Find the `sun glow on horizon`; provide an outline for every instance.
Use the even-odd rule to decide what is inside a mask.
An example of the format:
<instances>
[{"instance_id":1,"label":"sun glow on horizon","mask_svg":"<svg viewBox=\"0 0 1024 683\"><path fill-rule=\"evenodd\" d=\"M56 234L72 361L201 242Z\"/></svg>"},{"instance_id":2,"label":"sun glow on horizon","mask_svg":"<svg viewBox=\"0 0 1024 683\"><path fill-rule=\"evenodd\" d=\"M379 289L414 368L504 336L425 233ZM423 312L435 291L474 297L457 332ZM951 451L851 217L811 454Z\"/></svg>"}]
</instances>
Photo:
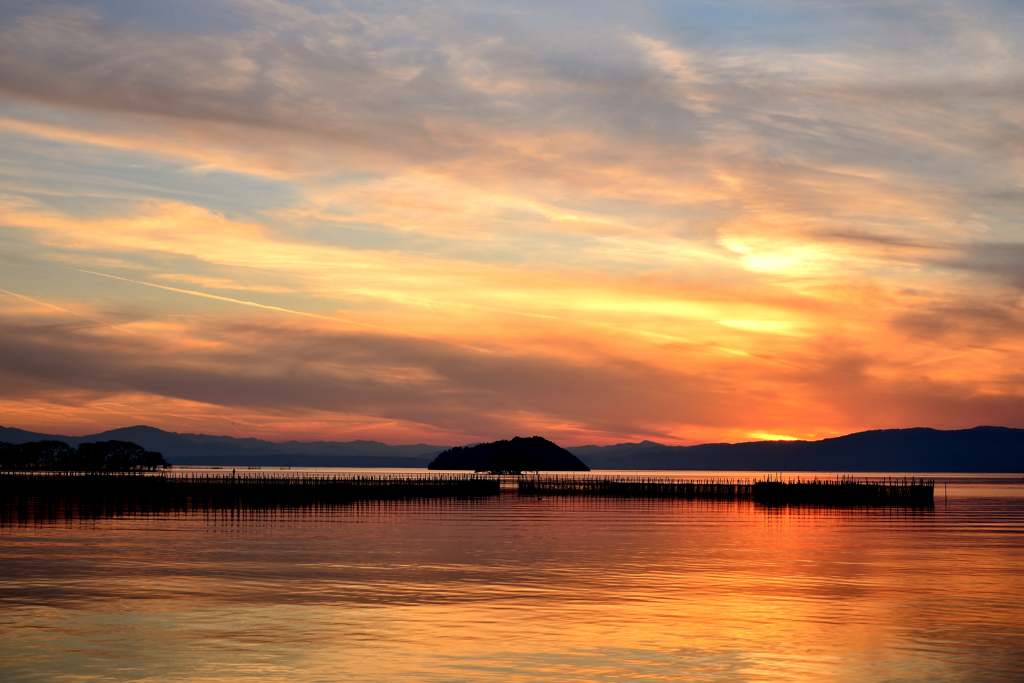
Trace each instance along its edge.
<instances>
[{"instance_id":1,"label":"sun glow on horizon","mask_svg":"<svg viewBox=\"0 0 1024 683\"><path fill-rule=\"evenodd\" d=\"M802 440L796 437L786 435L763 433L765 432L751 432L749 435L751 439L755 440L770 441L793 441Z\"/></svg>"}]
</instances>

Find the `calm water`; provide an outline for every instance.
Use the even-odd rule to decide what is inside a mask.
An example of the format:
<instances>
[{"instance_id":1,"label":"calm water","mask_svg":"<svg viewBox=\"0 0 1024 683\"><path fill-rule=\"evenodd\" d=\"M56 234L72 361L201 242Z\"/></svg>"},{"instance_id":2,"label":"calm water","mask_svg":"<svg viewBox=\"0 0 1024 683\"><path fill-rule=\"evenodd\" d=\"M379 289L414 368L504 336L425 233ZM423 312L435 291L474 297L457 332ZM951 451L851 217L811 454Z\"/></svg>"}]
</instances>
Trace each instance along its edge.
<instances>
[{"instance_id":1,"label":"calm water","mask_svg":"<svg viewBox=\"0 0 1024 683\"><path fill-rule=\"evenodd\" d=\"M767 509L748 503L528 499L364 505L321 514L185 515L17 525L0 530L0 680L381 681L863 680L1021 680L1024 667L1024 488L1018 477L949 479L947 503L940 478L934 511Z\"/></svg>"}]
</instances>

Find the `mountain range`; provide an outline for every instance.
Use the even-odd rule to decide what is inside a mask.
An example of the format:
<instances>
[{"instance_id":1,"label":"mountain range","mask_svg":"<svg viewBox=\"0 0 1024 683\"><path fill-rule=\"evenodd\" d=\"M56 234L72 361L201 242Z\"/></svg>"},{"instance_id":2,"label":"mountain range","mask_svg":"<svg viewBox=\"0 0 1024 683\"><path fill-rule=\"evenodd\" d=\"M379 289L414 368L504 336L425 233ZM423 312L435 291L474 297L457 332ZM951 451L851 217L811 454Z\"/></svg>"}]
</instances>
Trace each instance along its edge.
<instances>
[{"instance_id":1,"label":"mountain range","mask_svg":"<svg viewBox=\"0 0 1024 683\"><path fill-rule=\"evenodd\" d=\"M815 441L761 441L732 444L723 443L688 446L668 446L649 441L603 446L586 446L568 449L593 469L647 469L868 472L1024 472L1024 429L982 426L963 430L938 430L926 428L875 430Z\"/></svg>"},{"instance_id":2,"label":"mountain range","mask_svg":"<svg viewBox=\"0 0 1024 683\"><path fill-rule=\"evenodd\" d=\"M423 444L394 446L375 441L327 442L323 441L307 442L294 441L274 442L250 438L169 432L152 427L139 425L78 437L43 434L12 428L0 427L0 442L15 443L53 439L76 446L82 443L112 440L135 442L148 450L161 452L169 463L180 466L234 466L353 467L424 468L434 457L449 447Z\"/></svg>"},{"instance_id":3,"label":"mountain range","mask_svg":"<svg viewBox=\"0 0 1024 683\"><path fill-rule=\"evenodd\" d=\"M731 444L705 444L690 446L669 446L649 441L602 446L579 446L566 449L592 469L649 469L862 472L876 471L905 472L1024 472L1024 429L985 426L962 430L940 430L921 428L866 431L818 441L762 441ZM422 444L393 446L374 441L328 442L272 442L258 439L169 432L146 426L133 426L81 437L68 437L0 427L0 442L15 443L53 439L73 445L94 441L119 440L134 442L149 450L161 452L173 465L424 468L448 446Z\"/></svg>"}]
</instances>

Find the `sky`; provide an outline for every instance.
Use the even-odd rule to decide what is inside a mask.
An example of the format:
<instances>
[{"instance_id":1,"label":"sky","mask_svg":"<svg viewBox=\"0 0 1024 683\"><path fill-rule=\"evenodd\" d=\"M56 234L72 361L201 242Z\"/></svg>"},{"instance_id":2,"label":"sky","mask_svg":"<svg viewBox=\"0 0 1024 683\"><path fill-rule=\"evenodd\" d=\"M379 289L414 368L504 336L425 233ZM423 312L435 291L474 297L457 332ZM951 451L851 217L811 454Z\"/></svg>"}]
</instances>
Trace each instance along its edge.
<instances>
[{"instance_id":1,"label":"sky","mask_svg":"<svg viewBox=\"0 0 1024 683\"><path fill-rule=\"evenodd\" d=\"M1024 426L1024 3L1008 1L799 0L578 2L177 0L173 2L8 0L0 5L0 425L76 436L141 423L175 431L284 439L454 444L538 434L567 446L651 440L669 444L828 437L871 428Z\"/></svg>"}]
</instances>

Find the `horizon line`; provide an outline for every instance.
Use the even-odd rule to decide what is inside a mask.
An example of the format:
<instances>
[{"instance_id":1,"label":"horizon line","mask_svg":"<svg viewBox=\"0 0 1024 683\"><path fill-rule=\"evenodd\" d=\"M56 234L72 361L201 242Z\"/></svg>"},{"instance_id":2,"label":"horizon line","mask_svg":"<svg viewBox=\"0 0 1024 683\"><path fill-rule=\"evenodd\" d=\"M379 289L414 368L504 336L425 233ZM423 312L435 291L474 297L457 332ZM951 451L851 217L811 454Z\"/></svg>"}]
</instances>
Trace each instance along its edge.
<instances>
[{"instance_id":1,"label":"horizon line","mask_svg":"<svg viewBox=\"0 0 1024 683\"><path fill-rule=\"evenodd\" d=\"M471 446L514 438L524 438L517 434L513 437L497 438L490 441L475 441L459 445L430 444L425 442L393 444L373 439L355 439L348 441L343 441L320 439L308 441L293 439L278 441L252 436L233 436L229 435L171 431L144 424L137 424L128 426L114 428L91 434L73 435L40 432L16 427L0 425L0 429L12 429L32 434L70 439L83 439L121 430L140 428L152 429L168 434L202 436L240 440L251 439L277 445L281 445L293 442L306 444L323 443L349 444L358 442L377 443L393 448L413 446L428 446L446 449ZM736 442L712 441L686 445L678 444L667 444L649 439L643 439L639 441L623 441L611 444L600 445L591 443L561 447L566 449L592 447L603 448L621 445L636 445L647 443L670 448L687 448L696 446L726 444L733 445L748 443L772 443L795 442L814 443L864 433L884 431L901 431L923 429L941 432L953 432L989 429L1024 431L1024 429L994 425L977 425L969 428L953 429L943 429L919 426L869 429L816 439L783 438L777 439L757 439ZM554 444L553 440L542 437Z\"/></svg>"}]
</instances>

